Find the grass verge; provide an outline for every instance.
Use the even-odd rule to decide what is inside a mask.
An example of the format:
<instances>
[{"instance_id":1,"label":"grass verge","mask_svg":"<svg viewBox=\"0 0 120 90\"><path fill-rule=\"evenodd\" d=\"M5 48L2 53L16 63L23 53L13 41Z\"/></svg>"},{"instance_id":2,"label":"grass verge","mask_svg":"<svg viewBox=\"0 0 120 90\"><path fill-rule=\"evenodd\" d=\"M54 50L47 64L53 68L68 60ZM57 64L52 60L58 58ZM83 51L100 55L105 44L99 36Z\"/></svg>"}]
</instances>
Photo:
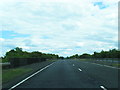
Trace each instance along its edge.
<instances>
[{"instance_id":1,"label":"grass verge","mask_svg":"<svg viewBox=\"0 0 120 90\"><path fill-rule=\"evenodd\" d=\"M47 62L49 65L49 61L50 63L55 61L57 60L49 60L45 62L34 63L29 65L27 65L23 66L11 69L2 69L2 80L3 84L5 84L16 80L20 78L22 77L20 76L24 76L28 74L29 73L31 73L39 69L41 69L39 68L45 65L46 66ZM45 63L46 63L46 64L45 64Z\"/></svg>"},{"instance_id":2,"label":"grass verge","mask_svg":"<svg viewBox=\"0 0 120 90\"><path fill-rule=\"evenodd\" d=\"M116 67L120 67L120 64L118 63L116 64L112 64L112 66Z\"/></svg>"},{"instance_id":3,"label":"grass verge","mask_svg":"<svg viewBox=\"0 0 120 90\"><path fill-rule=\"evenodd\" d=\"M5 83L9 81L14 79L15 78L19 77L24 74L29 72L33 70L32 69L28 69L27 67L27 69L23 68L14 68L16 69L11 69L3 70L2 73L2 82Z\"/></svg>"},{"instance_id":4,"label":"grass verge","mask_svg":"<svg viewBox=\"0 0 120 90\"><path fill-rule=\"evenodd\" d=\"M92 63L97 63L98 64L111 66L119 68L120 66L120 64L118 63L114 63L103 61L98 61L90 59L81 59L78 61L86 61Z\"/></svg>"}]
</instances>

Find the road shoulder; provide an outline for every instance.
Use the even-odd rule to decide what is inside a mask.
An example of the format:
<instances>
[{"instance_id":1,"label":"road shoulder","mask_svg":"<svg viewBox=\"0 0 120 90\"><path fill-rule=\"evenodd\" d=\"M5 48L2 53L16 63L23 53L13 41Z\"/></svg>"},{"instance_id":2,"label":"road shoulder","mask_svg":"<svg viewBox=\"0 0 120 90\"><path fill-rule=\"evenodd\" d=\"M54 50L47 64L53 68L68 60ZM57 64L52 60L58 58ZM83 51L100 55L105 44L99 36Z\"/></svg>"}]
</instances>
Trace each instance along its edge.
<instances>
[{"instance_id":1,"label":"road shoulder","mask_svg":"<svg viewBox=\"0 0 120 90\"><path fill-rule=\"evenodd\" d=\"M29 76L37 71L50 64L56 61L52 60L50 61L48 61L37 63L32 64L20 67L19 68L29 69L33 69L29 72L25 73L24 74L9 81L5 83L2 83L2 88L10 88L11 87L22 80Z\"/></svg>"}]
</instances>

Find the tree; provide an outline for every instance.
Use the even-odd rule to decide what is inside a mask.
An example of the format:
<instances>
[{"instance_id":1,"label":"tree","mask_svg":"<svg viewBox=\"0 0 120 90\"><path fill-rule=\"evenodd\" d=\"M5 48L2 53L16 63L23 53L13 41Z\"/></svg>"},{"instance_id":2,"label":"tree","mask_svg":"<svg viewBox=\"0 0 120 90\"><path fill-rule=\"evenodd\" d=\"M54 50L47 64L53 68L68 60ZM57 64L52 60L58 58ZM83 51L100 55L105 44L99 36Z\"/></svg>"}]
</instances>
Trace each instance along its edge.
<instances>
[{"instance_id":1,"label":"tree","mask_svg":"<svg viewBox=\"0 0 120 90\"><path fill-rule=\"evenodd\" d=\"M81 55L80 54L80 58L91 58L91 55L86 53L85 53Z\"/></svg>"},{"instance_id":2,"label":"tree","mask_svg":"<svg viewBox=\"0 0 120 90\"><path fill-rule=\"evenodd\" d=\"M17 52L22 52L22 48L16 47L14 50Z\"/></svg>"}]
</instances>

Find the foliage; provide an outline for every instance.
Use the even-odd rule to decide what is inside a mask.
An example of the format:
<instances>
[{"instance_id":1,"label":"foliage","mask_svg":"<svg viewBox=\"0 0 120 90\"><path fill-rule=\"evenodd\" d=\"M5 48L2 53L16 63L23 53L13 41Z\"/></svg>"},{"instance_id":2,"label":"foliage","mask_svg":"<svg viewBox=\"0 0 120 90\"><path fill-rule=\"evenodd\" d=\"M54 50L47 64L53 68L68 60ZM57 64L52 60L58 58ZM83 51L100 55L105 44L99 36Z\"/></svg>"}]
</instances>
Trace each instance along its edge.
<instances>
[{"instance_id":1,"label":"foliage","mask_svg":"<svg viewBox=\"0 0 120 90\"><path fill-rule=\"evenodd\" d=\"M100 52L94 52L92 55L90 54L85 53L81 55L76 54L69 57L67 57L67 59L74 58L120 58L120 51L116 49L114 49L107 51L103 51L103 50Z\"/></svg>"},{"instance_id":2,"label":"foliage","mask_svg":"<svg viewBox=\"0 0 120 90\"><path fill-rule=\"evenodd\" d=\"M2 61L5 62L5 61L9 62L11 58L19 58L17 59L22 58L38 58L51 59L57 59L60 57L58 55L52 54L46 54L41 52L35 51L31 52L23 51L22 48L17 47L13 49L5 53L7 54L4 56Z\"/></svg>"}]
</instances>

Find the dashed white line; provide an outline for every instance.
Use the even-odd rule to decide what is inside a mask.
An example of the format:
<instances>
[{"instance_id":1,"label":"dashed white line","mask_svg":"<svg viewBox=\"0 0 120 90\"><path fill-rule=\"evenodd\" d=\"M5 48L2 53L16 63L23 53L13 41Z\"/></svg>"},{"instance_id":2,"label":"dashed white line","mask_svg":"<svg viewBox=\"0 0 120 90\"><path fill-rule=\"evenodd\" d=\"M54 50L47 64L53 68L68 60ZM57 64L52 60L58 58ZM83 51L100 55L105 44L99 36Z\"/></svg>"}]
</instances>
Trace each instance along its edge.
<instances>
[{"instance_id":1,"label":"dashed white line","mask_svg":"<svg viewBox=\"0 0 120 90\"><path fill-rule=\"evenodd\" d=\"M104 89L102 90L107 90L104 86L100 86L100 88Z\"/></svg>"},{"instance_id":2,"label":"dashed white line","mask_svg":"<svg viewBox=\"0 0 120 90\"><path fill-rule=\"evenodd\" d=\"M83 71L79 68L78 69L79 71Z\"/></svg>"},{"instance_id":3,"label":"dashed white line","mask_svg":"<svg viewBox=\"0 0 120 90\"><path fill-rule=\"evenodd\" d=\"M75 66L74 63L73 66Z\"/></svg>"},{"instance_id":4,"label":"dashed white line","mask_svg":"<svg viewBox=\"0 0 120 90\"><path fill-rule=\"evenodd\" d=\"M43 68L31 75L20 82L13 86L9 89L7 90L11 90L15 88L26 81L40 72L52 65L53 63L49 65L47 65L47 66Z\"/></svg>"}]
</instances>

